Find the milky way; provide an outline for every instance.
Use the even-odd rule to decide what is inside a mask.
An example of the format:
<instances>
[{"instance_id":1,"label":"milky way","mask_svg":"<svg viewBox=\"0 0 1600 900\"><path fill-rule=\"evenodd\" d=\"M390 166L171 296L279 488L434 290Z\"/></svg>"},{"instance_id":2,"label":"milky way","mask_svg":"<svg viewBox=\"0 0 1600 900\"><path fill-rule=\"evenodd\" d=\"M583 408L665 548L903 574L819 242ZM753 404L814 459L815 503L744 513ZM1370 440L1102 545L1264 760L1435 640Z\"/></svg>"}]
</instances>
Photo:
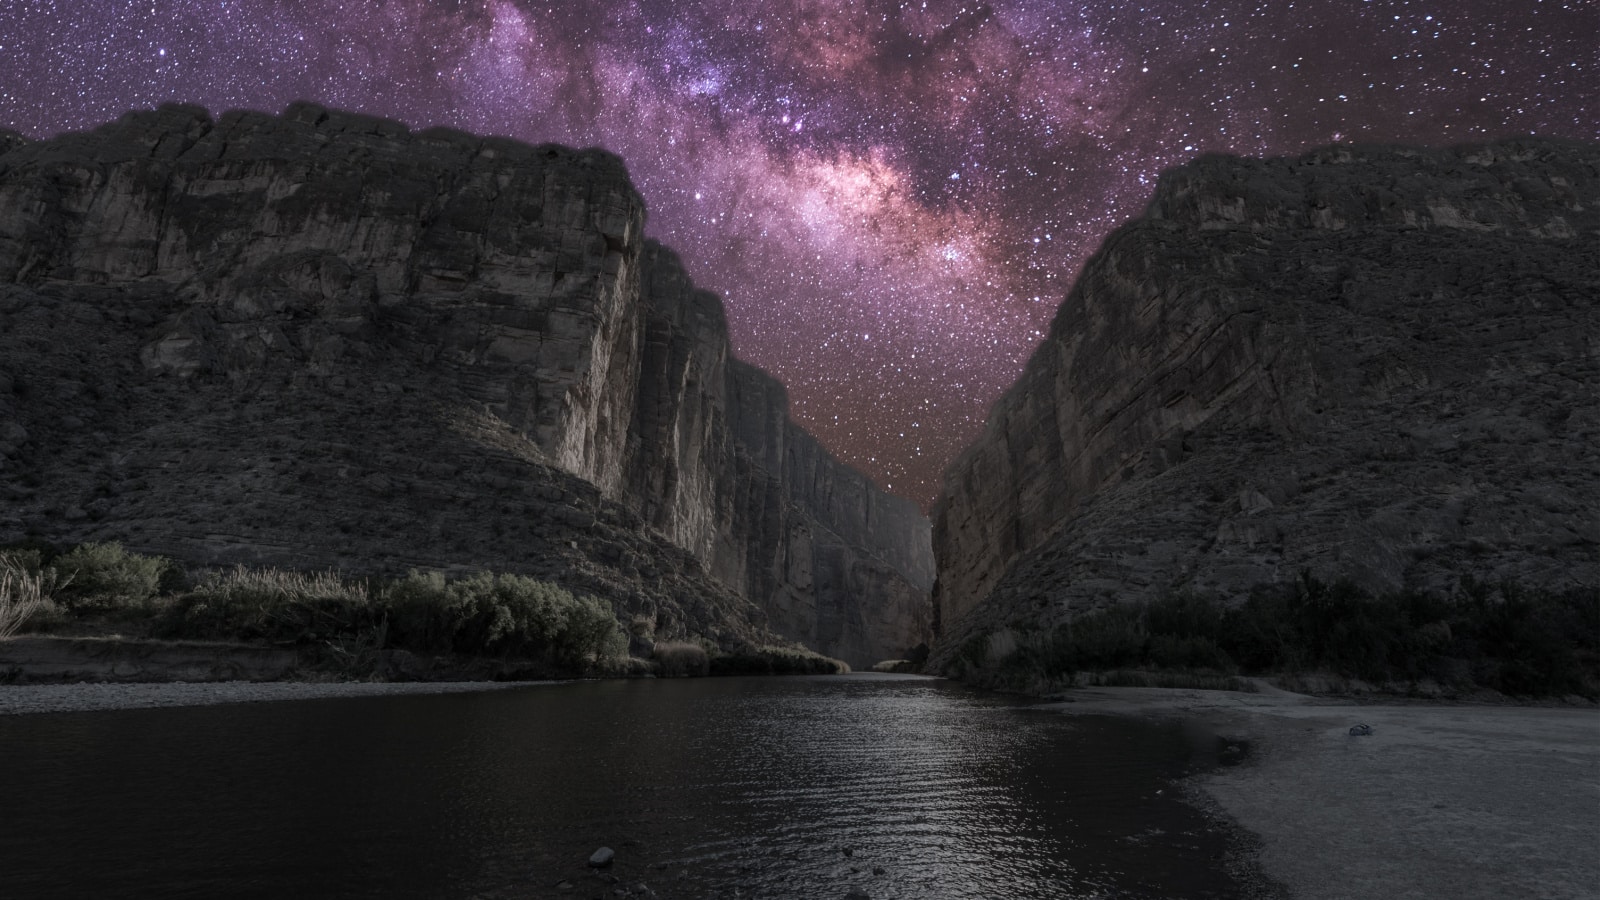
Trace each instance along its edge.
<instances>
[{"instance_id":1,"label":"milky way","mask_svg":"<svg viewBox=\"0 0 1600 900\"><path fill-rule=\"evenodd\" d=\"M1017 375L1083 262L1114 226L1141 211L1160 171L1203 153L1282 154L1337 141L1443 144L1524 133L1600 138L1600 4L1593 0L1202 0L1127 2L748 0L537 2L527 0L0 0L0 125L37 137L92 126L131 109L172 101L277 112L297 98L426 125L612 149L623 156L650 209L649 232L681 252L697 282L724 294L736 351L789 385L793 416L884 487L925 504L933 497L943 468L980 429L988 406Z\"/></svg>"}]
</instances>

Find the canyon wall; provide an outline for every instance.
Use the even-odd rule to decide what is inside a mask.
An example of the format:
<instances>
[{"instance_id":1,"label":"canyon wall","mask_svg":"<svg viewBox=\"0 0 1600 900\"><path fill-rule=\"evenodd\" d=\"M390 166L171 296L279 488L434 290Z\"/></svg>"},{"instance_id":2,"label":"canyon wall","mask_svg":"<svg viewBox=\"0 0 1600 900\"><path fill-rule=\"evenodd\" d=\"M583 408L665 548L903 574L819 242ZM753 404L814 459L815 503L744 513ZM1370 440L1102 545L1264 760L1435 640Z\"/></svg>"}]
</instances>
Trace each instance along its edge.
<instances>
[{"instance_id":1,"label":"canyon wall","mask_svg":"<svg viewBox=\"0 0 1600 900\"><path fill-rule=\"evenodd\" d=\"M1086 266L1017 384L993 407L983 436L950 468L934 514L940 659L969 637L1006 625L1051 626L1085 610L1187 590L1241 597L1254 585L1292 580L1305 571L1327 581L1345 577L1370 590L1455 590L1462 578L1550 587L1600 583L1600 145L1539 139L1440 150L1333 147L1290 159L1203 158L1163 176L1146 215L1114 232Z\"/></svg>"},{"instance_id":2,"label":"canyon wall","mask_svg":"<svg viewBox=\"0 0 1600 900\"><path fill-rule=\"evenodd\" d=\"M165 106L89 132L35 142L0 132L0 540L115 540L198 564L258 563L390 572L416 566L529 572L612 598L622 617L659 635L757 641L770 631L861 666L928 640L932 562L927 519L832 458L789 419L781 385L732 357L719 299L693 287L676 256L642 237L646 207L615 156L434 129L413 133L400 124L297 104L280 116Z\"/></svg>"}]
</instances>

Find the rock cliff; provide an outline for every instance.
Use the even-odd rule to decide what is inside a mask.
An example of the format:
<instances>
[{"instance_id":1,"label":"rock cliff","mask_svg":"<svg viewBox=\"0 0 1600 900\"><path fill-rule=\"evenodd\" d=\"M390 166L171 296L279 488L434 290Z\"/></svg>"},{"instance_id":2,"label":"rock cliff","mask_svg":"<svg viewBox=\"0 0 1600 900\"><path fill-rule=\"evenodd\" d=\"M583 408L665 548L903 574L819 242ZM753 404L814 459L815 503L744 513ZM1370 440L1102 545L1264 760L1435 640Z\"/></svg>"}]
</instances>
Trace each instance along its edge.
<instances>
[{"instance_id":1,"label":"rock cliff","mask_svg":"<svg viewBox=\"0 0 1600 900\"><path fill-rule=\"evenodd\" d=\"M1372 591L1410 587L1449 591L1464 577L1547 587L1600 583L1600 145L1527 139L1444 150L1333 147L1291 159L1204 158L1163 176L1146 215L1113 233L1086 267L1020 379L993 408L983 436L950 468L934 516L939 644L945 656L968 635L1008 624L1055 624L1083 610L1183 589L1238 596L1254 585L1292 579L1305 570L1327 581L1346 576Z\"/></svg>"},{"instance_id":2,"label":"rock cliff","mask_svg":"<svg viewBox=\"0 0 1600 900\"><path fill-rule=\"evenodd\" d=\"M413 133L401 125L300 104L280 116L165 106L86 133L35 142L0 132L0 543L31 536L57 541L115 540L198 564L256 563L388 572L415 566L499 569L541 575L611 598L624 619L646 621L659 635L757 641L767 628L860 666L928 640L932 560L926 518L832 458L788 419L782 386L731 356L720 301L692 285L674 255L642 237L646 209L615 156L434 129Z\"/></svg>"}]
</instances>

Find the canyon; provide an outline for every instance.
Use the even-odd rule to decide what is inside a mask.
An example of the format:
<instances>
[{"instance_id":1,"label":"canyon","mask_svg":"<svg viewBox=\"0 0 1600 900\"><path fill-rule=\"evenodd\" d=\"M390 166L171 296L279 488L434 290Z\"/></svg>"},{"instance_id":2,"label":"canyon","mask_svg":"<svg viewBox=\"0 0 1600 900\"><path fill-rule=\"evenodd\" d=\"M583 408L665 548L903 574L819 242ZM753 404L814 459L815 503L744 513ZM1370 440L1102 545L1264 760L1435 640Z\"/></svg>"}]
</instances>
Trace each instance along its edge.
<instances>
[{"instance_id":1,"label":"canyon","mask_svg":"<svg viewBox=\"0 0 1600 900\"><path fill-rule=\"evenodd\" d=\"M1085 268L1016 384L993 406L983 434L951 467L931 519L840 462L790 418L783 385L733 356L720 298L695 286L678 254L644 236L646 204L612 154L426 129L296 103L279 116L168 106L41 142L0 134L0 543L114 541L202 568L246 564L390 575L417 569L526 573L607 599L636 639L701 639L729 648L787 639L862 667L933 644L933 672L971 641L1006 629L1047 630L1091 611L1189 593L1237 599L1263 586L1347 579L1368 592L1457 592L1464 584L1564 589L1600 583L1600 146L1537 137L1444 149L1333 146L1288 159L1205 157L1163 175L1145 214L1113 232Z\"/></svg>"},{"instance_id":2,"label":"canyon","mask_svg":"<svg viewBox=\"0 0 1600 900\"><path fill-rule=\"evenodd\" d=\"M99 129L38 141L0 135L0 543L114 541L199 567L244 564L371 574L489 569L533 575L608 599L637 638L706 640L727 647L787 639L862 667L931 640L929 522L912 503L883 493L789 419L783 385L732 355L720 299L694 286L677 255L644 236L645 204L612 154L427 129L296 103L279 116L172 106L130 114Z\"/></svg>"},{"instance_id":3,"label":"canyon","mask_svg":"<svg viewBox=\"0 0 1600 900\"><path fill-rule=\"evenodd\" d=\"M1347 579L1372 594L1411 589L1449 595L1466 583L1554 590L1600 586L1600 145L1528 138L1445 149L1331 146L1291 159L1204 157L1163 175L1145 214L1111 234L1083 271L1021 377L992 409L983 435L950 469L933 515L938 574L936 667L997 630L1048 630L1097 609L1188 593L1240 599L1259 586Z\"/></svg>"}]
</instances>

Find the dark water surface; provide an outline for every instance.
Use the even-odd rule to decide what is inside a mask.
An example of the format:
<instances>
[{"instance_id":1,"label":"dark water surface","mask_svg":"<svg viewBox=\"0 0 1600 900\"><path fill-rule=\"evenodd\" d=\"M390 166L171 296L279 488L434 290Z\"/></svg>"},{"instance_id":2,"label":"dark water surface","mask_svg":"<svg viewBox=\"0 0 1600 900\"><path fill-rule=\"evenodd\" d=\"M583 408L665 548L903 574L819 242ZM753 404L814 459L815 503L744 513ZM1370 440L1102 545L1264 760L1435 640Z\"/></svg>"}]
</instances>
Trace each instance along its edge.
<instances>
[{"instance_id":1,"label":"dark water surface","mask_svg":"<svg viewBox=\"0 0 1600 900\"><path fill-rule=\"evenodd\" d=\"M644 883L655 897L842 898L854 888L874 898L1231 897L1239 892L1223 867L1224 837L1201 814L1177 802L1169 780L1216 761L1217 739L1173 725L1043 713L941 681L852 676L577 683L473 694L404 696L0 717L0 898L108 897L609 897ZM617 850L612 883L585 868L589 854L603 844Z\"/></svg>"}]
</instances>

